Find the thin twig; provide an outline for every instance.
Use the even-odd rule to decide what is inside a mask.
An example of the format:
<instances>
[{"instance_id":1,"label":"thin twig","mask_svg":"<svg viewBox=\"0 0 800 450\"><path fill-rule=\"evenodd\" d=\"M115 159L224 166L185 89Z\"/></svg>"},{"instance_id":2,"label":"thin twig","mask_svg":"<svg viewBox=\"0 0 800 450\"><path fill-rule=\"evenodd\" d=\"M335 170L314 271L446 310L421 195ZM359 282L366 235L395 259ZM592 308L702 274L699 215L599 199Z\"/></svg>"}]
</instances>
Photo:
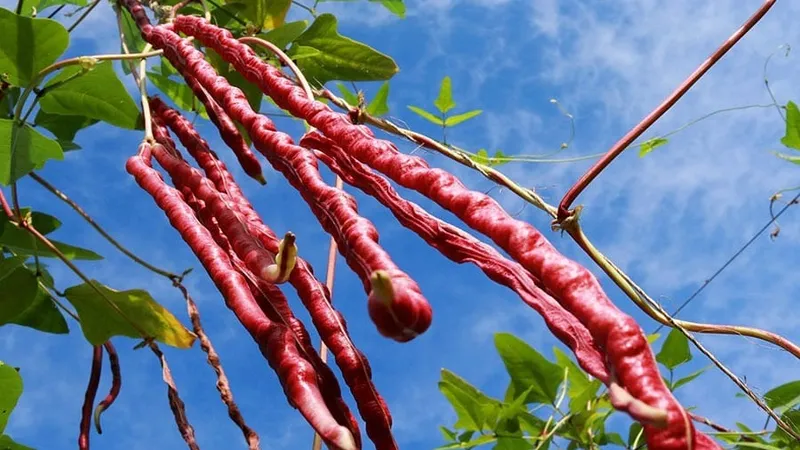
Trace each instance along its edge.
<instances>
[{"instance_id":1,"label":"thin twig","mask_svg":"<svg viewBox=\"0 0 800 450\"><path fill-rule=\"evenodd\" d=\"M230 385L221 363L219 356L216 352L208 336L202 326L199 311L196 304L193 300L184 286L180 283L175 283L175 285L182 293L186 302L188 313L192 323L194 332L198 337L201 348L207 355L208 364L212 367L216 374L217 381L216 386L222 400L227 407L229 416L234 423L239 427L243 434L248 445L249 450L260 450L260 440L258 434L251 428L247 424L234 400Z\"/></svg>"},{"instance_id":2,"label":"thin twig","mask_svg":"<svg viewBox=\"0 0 800 450\"><path fill-rule=\"evenodd\" d=\"M158 268L142 259L130 251L117 241L107 232L73 200L64 193L43 178L35 172L31 172L29 176L61 200L69 205L75 211L111 244L121 252L138 264L151 271L172 280L178 280L180 276L166 270Z\"/></svg>"},{"instance_id":3,"label":"thin twig","mask_svg":"<svg viewBox=\"0 0 800 450\"><path fill-rule=\"evenodd\" d=\"M162 370L162 378L168 389L168 396L170 407L180 434L190 450L200 450L196 441L194 433L194 429L188 420L185 409L185 405L180 397L165 356L158 346L158 345L150 341L149 346L152 352L158 357Z\"/></svg>"},{"instance_id":4,"label":"thin twig","mask_svg":"<svg viewBox=\"0 0 800 450\"><path fill-rule=\"evenodd\" d=\"M95 0L92 4L88 6L84 12L79 17L67 30L70 33L82 22L86 19L91 12L97 7L101 0Z\"/></svg>"}]
</instances>

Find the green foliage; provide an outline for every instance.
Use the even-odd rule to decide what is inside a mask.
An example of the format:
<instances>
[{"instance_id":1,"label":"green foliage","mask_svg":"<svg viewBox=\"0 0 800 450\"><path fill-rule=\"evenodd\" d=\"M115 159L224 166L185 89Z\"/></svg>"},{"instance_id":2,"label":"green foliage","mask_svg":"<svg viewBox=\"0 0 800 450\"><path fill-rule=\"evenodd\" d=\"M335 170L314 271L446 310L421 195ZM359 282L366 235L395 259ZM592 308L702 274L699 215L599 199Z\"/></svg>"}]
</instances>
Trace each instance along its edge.
<instances>
[{"instance_id":1,"label":"green foliage","mask_svg":"<svg viewBox=\"0 0 800 450\"><path fill-rule=\"evenodd\" d=\"M266 40L274 44L279 48L283 49L293 42L305 31L308 26L308 21L302 19L301 21L297 21L285 23L279 27L273 29L265 33L259 34L258 37Z\"/></svg>"},{"instance_id":2,"label":"green foliage","mask_svg":"<svg viewBox=\"0 0 800 450\"><path fill-rule=\"evenodd\" d=\"M667 144L669 142L667 138L660 137L656 137L648 140L644 142L639 145L639 157L643 157L650 153L657 148Z\"/></svg>"},{"instance_id":3,"label":"green foliage","mask_svg":"<svg viewBox=\"0 0 800 450\"><path fill-rule=\"evenodd\" d=\"M618 413L613 409L600 381L589 377L566 353L554 347L554 360L549 360L518 338L508 333L497 333L494 341L510 378L510 383L502 400L491 396L449 371L443 369L439 388L456 413L457 421L450 427L439 427L445 444L436 449L483 448L521 450L546 449L553 443L568 450L587 449L610 446L641 450L646 449L642 426L636 422L631 423L624 434L606 430L608 419ZM752 448L790 450L797 450L797 444L790 435L779 429L758 434L741 424L737 424L738 431L716 435L722 441L736 445L736 449ZM800 381L794 381L774 388L765 395L765 401L784 417L785 421L796 427L800 424ZM672 330L657 353L657 358L672 377L673 370L693 359L686 337L677 330ZM674 382L667 381L669 389L674 390L693 381L708 368L702 368ZM649 335L648 340L652 343L658 339L658 335Z\"/></svg>"},{"instance_id":4,"label":"green foliage","mask_svg":"<svg viewBox=\"0 0 800 450\"><path fill-rule=\"evenodd\" d=\"M439 115L430 112L420 107L409 105L410 110L426 120L444 128L455 126L476 117L482 113L482 110L474 110L454 115L447 115L457 105L453 98L452 89L452 82L450 76L445 76L440 83L439 93L433 103L439 113Z\"/></svg>"},{"instance_id":5,"label":"green foliage","mask_svg":"<svg viewBox=\"0 0 800 450\"><path fill-rule=\"evenodd\" d=\"M4 74L8 82L14 86L26 87L32 82L40 71L55 62L69 46L69 34L61 24L53 20L19 16L4 8L0 8L0 73Z\"/></svg>"},{"instance_id":6,"label":"green foliage","mask_svg":"<svg viewBox=\"0 0 800 450\"><path fill-rule=\"evenodd\" d=\"M9 417L16 406L23 391L23 381L17 369L0 360L0 449L7 450L34 450L29 447L17 443L9 436L4 433Z\"/></svg>"},{"instance_id":7,"label":"green foliage","mask_svg":"<svg viewBox=\"0 0 800 450\"><path fill-rule=\"evenodd\" d=\"M800 111L795 103L790 100L785 107L786 113L785 135L781 140L782 144L791 150L800 151ZM800 164L800 155L794 155L776 152L775 154L780 158L796 164Z\"/></svg>"},{"instance_id":8,"label":"green foliage","mask_svg":"<svg viewBox=\"0 0 800 450\"><path fill-rule=\"evenodd\" d=\"M194 334L184 327L173 314L157 303L146 291L139 289L124 291L116 291L93 280L92 282L102 295L86 282L66 289L64 295L75 308L81 320L81 328L86 339L93 345L101 345L113 336L142 337L137 328L156 340L177 348L190 348L195 340Z\"/></svg>"},{"instance_id":9,"label":"green foliage","mask_svg":"<svg viewBox=\"0 0 800 450\"><path fill-rule=\"evenodd\" d=\"M47 113L71 116L76 115L98 120L126 129L143 129L138 108L117 76L110 61L106 61L86 66L73 65L65 68L45 85L45 93L40 100L41 109Z\"/></svg>"},{"instance_id":10,"label":"green foliage","mask_svg":"<svg viewBox=\"0 0 800 450\"><path fill-rule=\"evenodd\" d=\"M373 98L366 106L365 111L369 114L376 117L383 116L389 113L388 98L390 90L389 82L383 82ZM344 99L350 106L361 107L361 101L359 97L364 95L360 90L358 94L354 93L343 84L341 83L336 83L337 88Z\"/></svg>"},{"instance_id":11,"label":"green foliage","mask_svg":"<svg viewBox=\"0 0 800 450\"><path fill-rule=\"evenodd\" d=\"M356 81L382 81L391 79L399 70L393 59L367 45L338 34L336 17L330 14L322 14L317 17L310 27L296 38L288 52L290 58L305 53L304 57L297 59L297 65L312 85L320 86L331 80Z\"/></svg>"},{"instance_id":12,"label":"green foliage","mask_svg":"<svg viewBox=\"0 0 800 450\"><path fill-rule=\"evenodd\" d=\"M406 8L403 0L368 0L369 2L374 3L379 3L385 7L389 11L397 16L401 18L405 18ZM348 1L352 2L357 0L320 0L319 3L329 2L336 1Z\"/></svg>"},{"instance_id":13,"label":"green foliage","mask_svg":"<svg viewBox=\"0 0 800 450\"><path fill-rule=\"evenodd\" d=\"M184 83L175 81L164 75L151 72L148 75L147 79L151 82L165 95L174 102L177 107L184 110L196 112L205 119L208 119L208 115L202 103L197 99L189 86Z\"/></svg>"},{"instance_id":14,"label":"green foliage","mask_svg":"<svg viewBox=\"0 0 800 450\"><path fill-rule=\"evenodd\" d=\"M690 361L692 357L689 347L689 342L685 335L677 329L672 329L668 335L660 350L656 355L656 360L670 370Z\"/></svg>"},{"instance_id":15,"label":"green foliage","mask_svg":"<svg viewBox=\"0 0 800 450\"><path fill-rule=\"evenodd\" d=\"M494 156L489 156L487 149L480 149L475 154L471 155L470 154L470 158L477 163L490 167L503 165L509 162L511 159L500 150L496 151Z\"/></svg>"},{"instance_id":16,"label":"green foliage","mask_svg":"<svg viewBox=\"0 0 800 450\"><path fill-rule=\"evenodd\" d=\"M12 119L0 119L0 185L8 185L26 175L34 169L41 169L49 159L63 160L63 151L58 142L43 135L29 125L15 126Z\"/></svg>"},{"instance_id":17,"label":"green foliage","mask_svg":"<svg viewBox=\"0 0 800 450\"><path fill-rule=\"evenodd\" d=\"M5 215L0 214L0 245L17 254L53 258L57 256L49 249L44 247L28 232L11 223ZM69 259L84 260L101 260L103 257L92 251L60 242L56 240L50 239L54 246ZM44 235L48 234L58 228L61 224L54 217L41 213L28 214L23 209L23 216L28 216L31 224Z\"/></svg>"}]
</instances>

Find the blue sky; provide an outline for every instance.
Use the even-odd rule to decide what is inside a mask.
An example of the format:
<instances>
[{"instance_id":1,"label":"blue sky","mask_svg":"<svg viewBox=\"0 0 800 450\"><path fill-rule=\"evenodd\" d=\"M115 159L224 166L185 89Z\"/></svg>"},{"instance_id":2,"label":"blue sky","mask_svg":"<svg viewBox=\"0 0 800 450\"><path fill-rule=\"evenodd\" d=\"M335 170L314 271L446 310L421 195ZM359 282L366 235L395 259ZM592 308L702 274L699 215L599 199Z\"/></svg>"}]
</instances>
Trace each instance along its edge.
<instances>
[{"instance_id":1,"label":"blue sky","mask_svg":"<svg viewBox=\"0 0 800 450\"><path fill-rule=\"evenodd\" d=\"M368 43L395 58L401 70L391 84L390 116L434 137L439 131L407 110L406 104L430 108L442 76L451 75L459 111L481 108L485 114L449 132L452 143L470 149L486 148L516 155L549 153L569 136L569 123L548 100L555 97L575 118L577 136L563 158L602 152L655 105L758 7L756 1L631 0L626 2L561 0L432 0L409 3L408 19L398 20L372 3L326 3L320 9L337 13L342 33ZM581 198L584 229L598 247L668 309L674 309L767 221L769 196L775 191L800 184L800 168L774 158L784 126L774 108L753 108L715 116L673 137L669 145L640 160L634 150L620 157ZM437 425L451 425L455 417L436 387L440 368L450 369L494 396L502 396L508 378L491 343L494 332L513 332L549 356L554 342L539 317L508 290L492 284L474 267L451 264L402 227L374 201L349 188L358 200L361 212L378 226L382 243L399 265L417 280L435 310L432 329L411 343L399 344L380 337L366 315L366 300L359 281L340 260L333 300L347 319L354 342L370 357L375 382L393 412L396 436L403 449L430 449L442 443ZM68 193L123 243L150 262L174 271L200 266L153 203L124 170L125 160L134 152L142 134L99 125L77 135L82 149L46 166L42 175ZM50 336L13 326L0 329L0 353L4 362L21 367L26 389L6 431L19 442L41 449L74 448L91 352L74 323L70 336ZM782 232L774 243L765 234L680 314L689 321L758 325L800 342L800 316L794 312L800 283L790 270L800 262L800 216L791 210L780 221ZM264 448L287 449L310 447L312 431L286 401L274 375L204 274L197 269L186 283L200 307L206 328L218 350L245 418L260 433ZM770 103L762 78L765 59L783 44L798 45L800 37L794 22L800 10L797 2L779 2L755 30L697 85L649 134L665 133L716 109ZM91 437L95 449L183 448L169 410L157 360L148 352L132 352L133 339L115 339L121 355L124 383L120 399L104 416L104 435ZM86 273L116 289L145 288L187 324L186 310L177 289L121 256L66 207L28 181L20 183L22 203L58 217L65 223L56 238L99 251L106 261L80 264ZM244 440L227 417L214 386L214 376L198 346L186 352L164 347L202 448L237 448ZM270 185L263 189L235 169L238 180L265 220L276 232L295 231L302 255L323 274L328 240L298 195L271 169L266 170ZM734 337L700 336L700 340L759 393L798 377L799 361L762 342ZM759 428L765 416L745 400L734 398L737 388L721 374L711 371L680 391L679 399L722 424L744 422ZM537 189L552 204L589 165L589 161L567 164L509 164L501 169L520 183ZM117 52L116 32L109 5L105 1L73 35L69 55ZM600 273L570 239L549 231L549 218L507 192L495 189L490 193L508 209L541 228L562 252ZM767 73L779 103L800 99L797 58L777 53ZM424 152L431 164L452 170L476 190L489 191L490 182L440 156ZM655 328L607 279L601 278L611 298L649 331ZM65 268L53 262L50 267L61 289L78 282ZM415 194L400 191L447 220L459 222ZM222 143L207 122L200 130L217 148ZM699 353L684 373L709 364ZM303 128L278 121L298 139ZM229 153L219 152L232 169L237 166ZM308 318L287 289L299 317ZM628 419L620 416L616 423L627 430ZM359 85L371 94L378 83ZM415 151L411 144L399 142L402 151ZM102 396L109 386L106 376L100 390Z\"/></svg>"}]
</instances>

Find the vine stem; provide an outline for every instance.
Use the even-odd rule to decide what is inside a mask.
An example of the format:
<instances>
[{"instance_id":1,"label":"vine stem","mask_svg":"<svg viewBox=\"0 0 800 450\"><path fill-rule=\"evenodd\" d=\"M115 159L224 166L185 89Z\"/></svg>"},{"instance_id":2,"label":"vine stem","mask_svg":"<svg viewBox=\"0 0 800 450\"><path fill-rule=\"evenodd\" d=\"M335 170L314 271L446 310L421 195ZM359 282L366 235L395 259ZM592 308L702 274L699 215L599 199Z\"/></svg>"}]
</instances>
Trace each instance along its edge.
<instances>
[{"instance_id":1,"label":"vine stem","mask_svg":"<svg viewBox=\"0 0 800 450\"><path fill-rule=\"evenodd\" d=\"M88 16L99 4L101 0L95 0L92 4L88 6L86 10L76 20L67 30L68 33L71 33L79 24L85 20Z\"/></svg>"},{"instance_id":2,"label":"vine stem","mask_svg":"<svg viewBox=\"0 0 800 450\"><path fill-rule=\"evenodd\" d=\"M102 290L91 280L71 261L48 239L43 235L31 224L26 220L20 220L16 222L16 218L2 190L0 190L0 206L12 224L26 231L43 244L74 273L85 283L89 285L106 303L138 332L145 341L151 341L152 339L138 324L131 319L112 301L108 298Z\"/></svg>"},{"instance_id":3,"label":"vine stem","mask_svg":"<svg viewBox=\"0 0 800 450\"><path fill-rule=\"evenodd\" d=\"M670 109L738 42L760 21L776 2L776 0L765 0L760 8L690 75L659 105L627 133L598 161L591 167L578 180L566 193L559 204L557 218L558 223L565 221L573 212L569 210L573 202L588 185L617 157L662 116Z\"/></svg>"},{"instance_id":4,"label":"vine stem","mask_svg":"<svg viewBox=\"0 0 800 450\"><path fill-rule=\"evenodd\" d=\"M152 352L158 357L162 370L162 378L168 389L168 397L171 410L175 419L176 424L181 435L190 450L200 450L195 438L194 429L188 420L184 403L181 399L165 356L158 346L154 342L150 342L149 346Z\"/></svg>"},{"instance_id":5,"label":"vine stem","mask_svg":"<svg viewBox=\"0 0 800 450\"><path fill-rule=\"evenodd\" d=\"M199 310L197 305L189 294L187 289L180 283L176 281L175 286L180 290L184 297L194 332L198 337L201 348L207 355L207 362L214 369L217 379L216 386L222 400L227 407L229 416L234 423L239 427L243 434L248 445L248 450L260 450L260 440L258 434L251 428L247 424L238 406L234 400L230 385L218 355L210 339L204 329L201 322Z\"/></svg>"},{"instance_id":6,"label":"vine stem","mask_svg":"<svg viewBox=\"0 0 800 450\"><path fill-rule=\"evenodd\" d=\"M51 193L70 206L75 211L111 244L121 252L138 264L151 271L172 280L180 279L179 275L157 267L145 261L126 248L115 239L107 232L87 213L73 200L35 172L31 172L29 176Z\"/></svg>"}]
</instances>

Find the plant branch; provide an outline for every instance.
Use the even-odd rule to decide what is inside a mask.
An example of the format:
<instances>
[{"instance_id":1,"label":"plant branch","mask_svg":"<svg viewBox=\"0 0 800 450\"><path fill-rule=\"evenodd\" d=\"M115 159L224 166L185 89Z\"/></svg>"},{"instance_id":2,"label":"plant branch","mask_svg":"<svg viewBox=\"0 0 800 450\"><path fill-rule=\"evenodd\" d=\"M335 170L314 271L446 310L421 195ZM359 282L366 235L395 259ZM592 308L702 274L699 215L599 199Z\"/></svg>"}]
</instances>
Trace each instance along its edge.
<instances>
[{"instance_id":1,"label":"plant branch","mask_svg":"<svg viewBox=\"0 0 800 450\"><path fill-rule=\"evenodd\" d=\"M158 357L162 370L162 378L168 389L168 397L171 411L172 411L176 424L181 435L190 450L200 450L196 441L193 428L186 415L185 405L180 397L165 356L158 346L154 342L150 342L149 347L154 354Z\"/></svg>"},{"instance_id":2,"label":"plant branch","mask_svg":"<svg viewBox=\"0 0 800 450\"><path fill-rule=\"evenodd\" d=\"M97 7L101 0L96 0L85 9L85 10L67 30L70 33L82 22L86 19L91 12Z\"/></svg>"},{"instance_id":3,"label":"plant branch","mask_svg":"<svg viewBox=\"0 0 800 450\"><path fill-rule=\"evenodd\" d=\"M34 172L30 172L29 176L51 193L70 206L75 211L112 245L135 262L145 268L157 274L165 277L171 280L178 280L181 276L157 267L145 261L126 248L116 240L98 224L94 220L91 216L87 213L73 200L64 193Z\"/></svg>"}]
</instances>

